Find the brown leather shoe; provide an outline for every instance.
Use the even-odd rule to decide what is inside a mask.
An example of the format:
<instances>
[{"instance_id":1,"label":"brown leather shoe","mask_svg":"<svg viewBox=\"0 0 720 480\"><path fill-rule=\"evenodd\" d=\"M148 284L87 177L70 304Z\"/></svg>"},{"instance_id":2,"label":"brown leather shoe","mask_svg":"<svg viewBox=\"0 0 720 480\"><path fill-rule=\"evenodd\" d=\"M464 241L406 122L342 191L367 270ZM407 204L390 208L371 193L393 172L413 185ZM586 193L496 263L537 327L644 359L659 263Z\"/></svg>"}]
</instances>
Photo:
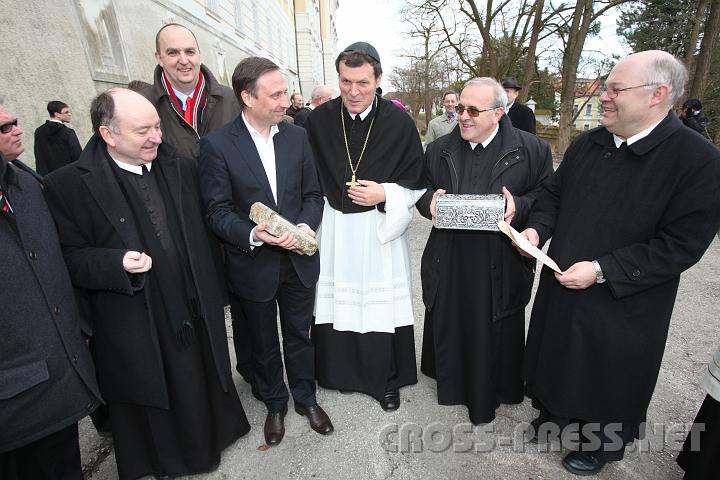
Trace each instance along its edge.
<instances>
[{"instance_id":1,"label":"brown leather shoe","mask_svg":"<svg viewBox=\"0 0 720 480\"><path fill-rule=\"evenodd\" d=\"M277 445L282 441L285 432L284 419L288 410L287 404L285 404L280 412L268 412L264 426L264 435L266 443L269 446Z\"/></svg>"},{"instance_id":2,"label":"brown leather shoe","mask_svg":"<svg viewBox=\"0 0 720 480\"><path fill-rule=\"evenodd\" d=\"M323 409L317 404L307 407L305 407L295 404L295 411L299 414L307 418L312 429L318 433L323 435L327 435L333 432L334 428L329 417Z\"/></svg>"}]
</instances>

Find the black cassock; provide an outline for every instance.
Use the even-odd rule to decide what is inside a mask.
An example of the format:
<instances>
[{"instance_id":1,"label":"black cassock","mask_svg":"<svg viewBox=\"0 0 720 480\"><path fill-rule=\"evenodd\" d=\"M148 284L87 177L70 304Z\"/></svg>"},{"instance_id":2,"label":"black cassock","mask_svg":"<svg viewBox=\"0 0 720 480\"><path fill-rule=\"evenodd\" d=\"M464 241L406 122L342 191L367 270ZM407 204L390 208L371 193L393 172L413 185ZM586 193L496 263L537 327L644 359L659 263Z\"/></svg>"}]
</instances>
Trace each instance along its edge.
<instances>
[{"instance_id":1,"label":"black cassock","mask_svg":"<svg viewBox=\"0 0 720 480\"><path fill-rule=\"evenodd\" d=\"M681 273L699 260L717 232L720 221L720 152L698 134L686 128L671 112L648 136L627 147L616 148L612 135L601 126L577 138L566 152L562 164L539 194L527 225L538 230L542 244L552 236L549 254L563 270L577 262L598 259L608 282L580 290L570 290L560 285L549 269L544 267L533 308L525 352L524 372L529 394L554 416L593 422L623 422L630 425L644 421L658 375Z\"/></svg>"},{"instance_id":2,"label":"black cassock","mask_svg":"<svg viewBox=\"0 0 720 480\"><path fill-rule=\"evenodd\" d=\"M120 478L136 478L150 474L177 476L207 472L219 465L221 452L250 429L236 390L232 384L225 393L218 381L207 331L198 309L197 288L204 288L193 284L180 222L165 184L162 164L158 162L141 176L116 168L116 173L135 218L146 251L153 259L153 267L146 275L145 289L149 289L149 306L154 318L161 361L163 365L170 408L166 409L129 403L109 402L109 409ZM184 317L192 326L192 331L179 338L177 317Z\"/></svg>"},{"instance_id":3,"label":"black cassock","mask_svg":"<svg viewBox=\"0 0 720 480\"><path fill-rule=\"evenodd\" d=\"M383 212L384 204L369 208L354 204L348 196L346 182L351 180L352 172L349 165L344 135L353 161L353 166L357 166L357 178L382 183L395 183L409 189L423 189L423 155L421 142L414 124L408 115L389 101L376 97L377 102L364 120L353 119L342 105L343 100L339 97L312 110L305 125L314 154L323 195L334 210L349 215L378 209ZM385 391L417 382L413 325L397 327L393 333L341 331L334 329L331 323L313 325L312 338L316 348L316 377L322 387L363 392L381 400ZM344 134L340 114L344 116L345 130ZM361 163L357 163L363 151ZM323 266L321 261L321 278Z\"/></svg>"},{"instance_id":4,"label":"black cassock","mask_svg":"<svg viewBox=\"0 0 720 480\"><path fill-rule=\"evenodd\" d=\"M433 310L426 311L421 362L421 372L437 380L438 403L442 405L466 405L472 424L490 423L495 418L495 409L500 403L509 404L521 403L524 399L521 367L524 337L524 309L496 322L493 321L491 274L492 265L499 261L497 253L501 243L506 241L500 232L455 230L440 233L453 236L452 241L447 242L449 249L445 266L448 275L440 282ZM485 150L479 143L473 151L468 142L463 142L463 155L459 163L460 193L467 194L499 193L490 191L491 173L499 151L499 139L488 144Z\"/></svg>"}]
</instances>

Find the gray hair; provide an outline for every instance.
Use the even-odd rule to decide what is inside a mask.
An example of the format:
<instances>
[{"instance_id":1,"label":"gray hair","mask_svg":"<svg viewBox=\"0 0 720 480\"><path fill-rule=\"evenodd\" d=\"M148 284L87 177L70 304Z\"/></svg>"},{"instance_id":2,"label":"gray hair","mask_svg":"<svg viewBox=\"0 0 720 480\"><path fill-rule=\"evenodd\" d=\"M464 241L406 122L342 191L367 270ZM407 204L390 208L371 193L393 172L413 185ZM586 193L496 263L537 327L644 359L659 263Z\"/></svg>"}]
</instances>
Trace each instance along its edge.
<instances>
[{"instance_id":1,"label":"gray hair","mask_svg":"<svg viewBox=\"0 0 720 480\"><path fill-rule=\"evenodd\" d=\"M326 92L327 92L331 91L329 87L325 85L318 85L313 88L311 95L311 98L317 98L324 97L326 96Z\"/></svg>"},{"instance_id":2,"label":"gray hair","mask_svg":"<svg viewBox=\"0 0 720 480\"><path fill-rule=\"evenodd\" d=\"M490 77L478 77L467 81L463 87L464 88L471 86L489 86L493 88L493 104L489 107L495 108L502 107L507 110L508 97L502 85L496 80Z\"/></svg>"},{"instance_id":3,"label":"gray hair","mask_svg":"<svg viewBox=\"0 0 720 480\"><path fill-rule=\"evenodd\" d=\"M668 107L672 107L679 98L683 95L685 86L688 80L688 73L684 64L674 56L666 55L656 57L647 65L646 78L646 83L656 85L662 85L664 84L668 86Z\"/></svg>"}]
</instances>

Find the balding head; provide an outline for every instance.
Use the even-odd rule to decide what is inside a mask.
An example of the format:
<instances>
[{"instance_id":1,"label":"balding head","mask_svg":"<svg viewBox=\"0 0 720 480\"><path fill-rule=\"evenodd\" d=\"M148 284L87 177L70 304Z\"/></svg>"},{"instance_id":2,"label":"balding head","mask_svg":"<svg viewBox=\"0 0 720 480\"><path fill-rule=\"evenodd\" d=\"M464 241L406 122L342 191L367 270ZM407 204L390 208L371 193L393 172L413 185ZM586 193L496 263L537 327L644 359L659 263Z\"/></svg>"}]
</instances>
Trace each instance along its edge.
<instances>
[{"instance_id":1,"label":"balding head","mask_svg":"<svg viewBox=\"0 0 720 480\"><path fill-rule=\"evenodd\" d=\"M92 101L91 108L91 117L94 129L106 143L108 151L114 160L133 165L140 165L153 161L157 155L157 149L161 142L160 120L155 107L143 96L133 91L123 88L113 88L101 94Z\"/></svg>"},{"instance_id":2,"label":"balding head","mask_svg":"<svg viewBox=\"0 0 720 480\"><path fill-rule=\"evenodd\" d=\"M192 94L199 79L201 60L200 50L195 35L186 27L176 24L168 24L159 30L156 36L156 46L155 59L162 68L173 87L188 95Z\"/></svg>"},{"instance_id":3,"label":"balding head","mask_svg":"<svg viewBox=\"0 0 720 480\"><path fill-rule=\"evenodd\" d=\"M670 108L683 93L688 74L682 62L665 51L652 50L633 54L621 60L612 70L606 80L606 91L602 93L600 99L603 109L601 123L609 131L625 139L643 131L658 123L667 115Z\"/></svg>"},{"instance_id":4,"label":"balding head","mask_svg":"<svg viewBox=\"0 0 720 480\"><path fill-rule=\"evenodd\" d=\"M315 106L319 106L332 98L332 92L330 88L326 85L317 85L313 90L311 94L311 104Z\"/></svg>"}]
</instances>

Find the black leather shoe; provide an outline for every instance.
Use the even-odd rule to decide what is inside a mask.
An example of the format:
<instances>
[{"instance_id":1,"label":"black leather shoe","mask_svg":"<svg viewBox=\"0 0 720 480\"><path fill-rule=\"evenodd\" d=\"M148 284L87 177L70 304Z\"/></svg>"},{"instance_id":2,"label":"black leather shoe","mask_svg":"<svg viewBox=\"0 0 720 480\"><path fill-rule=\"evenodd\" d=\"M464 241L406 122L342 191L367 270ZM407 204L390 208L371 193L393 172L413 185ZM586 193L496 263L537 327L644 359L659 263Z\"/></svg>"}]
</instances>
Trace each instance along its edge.
<instances>
[{"instance_id":1,"label":"black leather shoe","mask_svg":"<svg viewBox=\"0 0 720 480\"><path fill-rule=\"evenodd\" d=\"M574 451L565 456L561 463L565 469L576 475L583 476L589 476L597 474L607 462L607 461L591 452Z\"/></svg>"},{"instance_id":2,"label":"black leather shoe","mask_svg":"<svg viewBox=\"0 0 720 480\"><path fill-rule=\"evenodd\" d=\"M397 410L400 406L400 397L398 389L395 389L386 391L383 398L380 402L381 407L386 411L393 411Z\"/></svg>"},{"instance_id":3,"label":"black leather shoe","mask_svg":"<svg viewBox=\"0 0 720 480\"><path fill-rule=\"evenodd\" d=\"M266 444L270 446L278 445L282 441L285 432L284 419L288 411L287 404L285 404L280 412L268 412L264 426L264 433Z\"/></svg>"},{"instance_id":4,"label":"black leather shoe","mask_svg":"<svg viewBox=\"0 0 720 480\"><path fill-rule=\"evenodd\" d=\"M307 407L305 407L295 404L295 411L299 414L307 418L312 429L318 433L323 435L327 435L333 432L334 428L329 417L323 409L317 404Z\"/></svg>"}]
</instances>

